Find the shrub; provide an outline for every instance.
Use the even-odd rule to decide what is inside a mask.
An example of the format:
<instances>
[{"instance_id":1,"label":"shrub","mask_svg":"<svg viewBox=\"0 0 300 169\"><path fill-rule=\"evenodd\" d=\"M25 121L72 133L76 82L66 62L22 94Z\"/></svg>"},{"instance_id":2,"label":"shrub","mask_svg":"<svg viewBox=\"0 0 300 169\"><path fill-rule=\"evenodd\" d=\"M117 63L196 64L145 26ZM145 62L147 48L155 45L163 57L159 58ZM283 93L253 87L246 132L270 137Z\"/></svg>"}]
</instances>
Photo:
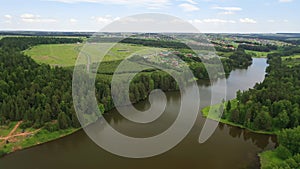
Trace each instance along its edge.
<instances>
[{"instance_id":1,"label":"shrub","mask_svg":"<svg viewBox=\"0 0 300 169\"><path fill-rule=\"evenodd\" d=\"M60 130L59 129L58 124L56 123L48 122L47 124L46 122L44 126L47 131L52 132Z\"/></svg>"},{"instance_id":2,"label":"shrub","mask_svg":"<svg viewBox=\"0 0 300 169\"><path fill-rule=\"evenodd\" d=\"M292 153L285 147L281 145L276 149L277 156L281 159L283 160L287 159L292 156Z\"/></svg>"},{"instance_id":3,"label":"shrub","mask_svg":"<svg viewBox=\"0 0 300 169\"><path fill-rule=\"evenodd\" d=\"M20 128L23 129L24 129L32 127L33 123L30 121L23 121L25 122L21 123Z\"/></svg>"}]
</instances>

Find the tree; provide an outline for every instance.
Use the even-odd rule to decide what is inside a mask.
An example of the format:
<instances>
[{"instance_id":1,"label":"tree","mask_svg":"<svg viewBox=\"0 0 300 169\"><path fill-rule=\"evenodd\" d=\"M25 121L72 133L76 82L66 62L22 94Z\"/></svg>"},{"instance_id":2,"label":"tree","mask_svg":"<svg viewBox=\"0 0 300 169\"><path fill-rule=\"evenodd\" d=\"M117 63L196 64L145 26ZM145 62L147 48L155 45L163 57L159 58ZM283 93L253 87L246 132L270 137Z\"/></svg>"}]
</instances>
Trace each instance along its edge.
<instances>
[{"instance_id":1,"label":"tree","mask_svg":"<svg viewBox=\"0 0 300 169\"><path fill-rule=\"evenodd\" d=\"M262 130L271 130L272 126L272 119L268 112L267 112L261 111L263 112L258 113L257 117L254 120L253 126L255 129Z\"/></svg>"},{"instance_id":2,"label":"tree","mask_svg":"<svg viewBox=\"0 0 300 169\"><path fill-rule=\"evenodd\" d=\"M294 155L300 153L300 127L298 127L294 129L286 129L282 131L278 134L278 138L279 144L285 147Z\"/></svg>"},{"instance_id":3,"label":"tree","mask_svg":"<svg viewBox=\"0 0 300 169\"><path fill-rule=\"evenodd\" d=\"M286 110L283 110L283 111L278 114L278 115L274 120L275 126L278 128L286 128L290 120L289 121L289 116L287 114Z\"/></svg>"},{"instance_id":4,"label":"tree","mask_svg":"<svg viewBox=\"0 0 300 169\"><path fill-rule=\"evenodd\" d=\"M228 113L231 109L231 102L230 100L227 102L226 109Z\"/></svg>"},{"instance_id":5,"label":"tree","mask_svg":"<svg viewBox=\"0 0 300 169\"><path fill-rule=\"evenodd\" d=\"M239 122L240 116L239 111L236 109L235 109L231 111L230 120L231 121L237 123Z\"/></svg>"},{"instance_id":6,"label":"tree","mask_svg":"<svg viewBox=\"0 0 300 169\"><path fill-rule=\"evenodd\" d=\"M44 110L42 114L41 123L43 124L50 121L51 119L51 117L50 112L49 112L45 110Z\"/></svg>"},{"instance_id":7,"label":"tree","mask_svg":"<svg viewBox=\"0 0 300 169\"><path fill-rule=\"evenodd\" d=\"M276 150L277 156L283 160L287 159L292 156L291 152L285 147L281 145L280 146L276 148Z\"/></svg>"},{"instance_id":8,"label":"tree","mask_svg":"<svg viewBox=\"0 0 300 169\"><path fill-rule=\"evenodd\" d=\"M100 113L103 114L104 114L105 110L104 105L103 104L99 104L99 107L98 105Z\"/></svg>"},{"instance_id":9,"label":"tree","mask_svg":"<svg viewBox=\"0 0 300 169\"><path fill-rule=\"evenodd\" d=\"M60 129L67 129L70 125L70 121L69 116L68 118L64 112L60 112L60 114L58 116L58 124Z\"/></svg>"}]
</instances>

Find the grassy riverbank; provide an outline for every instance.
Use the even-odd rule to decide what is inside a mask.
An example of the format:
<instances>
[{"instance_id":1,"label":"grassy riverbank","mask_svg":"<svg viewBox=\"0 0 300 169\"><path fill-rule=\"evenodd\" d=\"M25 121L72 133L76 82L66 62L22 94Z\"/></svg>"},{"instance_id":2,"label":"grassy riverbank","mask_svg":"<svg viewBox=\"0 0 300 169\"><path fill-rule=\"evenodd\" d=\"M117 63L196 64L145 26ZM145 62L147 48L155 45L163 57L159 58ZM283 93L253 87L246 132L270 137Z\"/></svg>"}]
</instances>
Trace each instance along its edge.
<instances>
[{"instance_id":1,"label":"grassy riverbank","mask_svg":"<svg viewBox=\"0 0 300 169\"><path fill-rule=\"evenodd\" d=\"M5 138L2 136L6 136L10 138L8 139L1 139L0 142L0 157L13 152L24 149L34 146L58 139L71 134L79 130L81 128L75 129L76 128L71 128L63 130L53 131L55 132L50 132L45 129L35 129L29 128L24 131L19 128L12 132L11 131L14 127L14 125L18 123L16 122L12 122L8 127L4 129L4 127L1 128L1 133L0 138ZM8 136L8 133L12 134L10 135L12 136Z\"/></svg>"}]
</instances>

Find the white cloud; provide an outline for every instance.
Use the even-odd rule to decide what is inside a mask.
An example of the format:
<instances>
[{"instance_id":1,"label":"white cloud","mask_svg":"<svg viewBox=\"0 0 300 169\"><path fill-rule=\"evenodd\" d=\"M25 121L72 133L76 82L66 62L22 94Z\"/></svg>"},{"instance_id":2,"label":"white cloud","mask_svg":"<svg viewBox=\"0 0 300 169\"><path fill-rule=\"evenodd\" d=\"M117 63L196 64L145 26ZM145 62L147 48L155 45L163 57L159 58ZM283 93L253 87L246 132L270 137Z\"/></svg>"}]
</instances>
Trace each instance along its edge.
<instances>
[{"instance_id":1,"label":"white cloud","mask_svg":"<svg viewBox=\"0 0 300 169\"><path fill-rule=\"evenodd\" d=\"M53 1L65 3L78 3L82 2L87 3L95 3L110 4L123 5L140 6L145 6L152 9L162 8L167 6L170 5L170 0L47 0L49 1Z\"/></svg>"},{"instance_id":2,"label":"white cloud","mask_svg":"<svg viewBox=\"0 0 300 169\"><path fill-rule=\"evenodd\" d=\"M8 14L4 15L5 18L10 20L11 18L12 20L12 16Z\"/></svg>"},{"instance_id":3,"label":"white cloud","mask_svg":"<svg viewBox=\"0 0 300 169\"><path fill-rule=\"evenodd\" d=\"M3 16L5 18L4 23L12 24L10 23L12 23L12 19L13 17L11 15L7 14Z\"/></svg>"},{"instance_id":4,"label":"white cloud","mask_svg":"<svg viewBox=\"0 0 300 169\"><path fill-rule=\"evenodd\" d=\"M224 7L214 6L216 7L212 7L212 9L220 10L225 11L220 13L220 14L229 15L229 14L233 14L238 11L242 11L242 8L238 7Z\"/></svg>"},{"instance_id":5,"label":"white cloud","mask_svg":"<svg viewBox=\"0 0 300 169\"><path fill-rule=\"evenodd\" d=\"M219 13L219 14L228 15L234 14L234 12L232 11L227 11L223 12Z\"/></svg>"},{"instance_id":6,"label":"white cloud","mask_svg":"<svg viewBox=\"0 0 300 169\"><path fill-rule=\"evenodd\" d=\"M293 0L277 0L281 3L286 3L293 2Z\"/></svg>"},{"instance_id":7,"label":"white cloud","mask_svg":"<svg viewBox=\"0 0 300 169\"><path fill-rule=\"evenodd\" d=\"M235 23L237 22L233 20L229 20L217 19L204 19L203 22L208 23Z\"/></svg>"},{"instance_id":8,"label":"white cloud","mask_svg":"<svg viewBox=\"0 0 300 169\"><path fill-rule=\"evenodd\" d=\"M68 21L72 23L77 23L79 21L73 18L72 18Z\"/></svg>"},{"instance_id":9,"label":"white cloud","mask_svg":"<svg viewBox=\"0 0 300 169\"><path fill-rule=\"evenodd\" d=\"M178 6L180 7L185 11L190 12L194 11L198 11L200 9L196 6L191 4L185 3L181 4Z\"/></svg>"},{"instance_id":10,"label":"white cloud","mask_svg":"<svg viewBox=\"0 0 300 169\"><path fill-rule=\"evenodd\" d=\"M20 17L23 22L32 23L50 23L57 22L57 20L48 18L42 18L38 15L30 14L26 13L28 14L22 14Z\"/></svg>"},{"instance_id":11,"label":"white cloud","mask_svg":"<svg viewBox=\"0 0 300 169\"><path fill-rule=\"evenodd\" d=\"M211 9L216 9L228 11L240 11L243 9L239 7L214 7Z\"/></svg>"},{"instance_id":12,"label":"white cloud","mask_svg":"<svg viewBox=\"0 0 300 169\"><path fill-rule=\"evenodd\" d=\"M196 5L197 4L199 4L193 0L186 0L188 3Z\"/></svg>"},{"instance_id":13,"label":"white cloud","mask_svg":"<svg viewBox=\"0 0 300 169\"><path fill-rule=\"evenodd\" d=\"M201 20L199 19L196 19L188 21L191 23L208 23L219 24L223 24L228 23L233 24L237 22L233 20L216 19L205 19Z\"/></svg>"},{"instance_id":14,"label":"white cloud","mask_svg":"<svg viewBox=\"0 0 300 169\"><path fill-rule=\"evenodd\" d=\"M258 22L257 21L253 19L247 18L244 18L240 19L240 22L243 23L250 23L254 24Z\"/></svg>"},{"instance_id":15,"label":"white cloud","mask_svg":"<svg viewBox=\"0 0 300 169\"><path fill-rule=\"evenodd\" d=\"M95 21L100 24L105 25L106 25L112 22L121 19L118 17L113 18L112 16L108 15L105 16L91 17L92 20Z\"/></svg>"}]
</instances>

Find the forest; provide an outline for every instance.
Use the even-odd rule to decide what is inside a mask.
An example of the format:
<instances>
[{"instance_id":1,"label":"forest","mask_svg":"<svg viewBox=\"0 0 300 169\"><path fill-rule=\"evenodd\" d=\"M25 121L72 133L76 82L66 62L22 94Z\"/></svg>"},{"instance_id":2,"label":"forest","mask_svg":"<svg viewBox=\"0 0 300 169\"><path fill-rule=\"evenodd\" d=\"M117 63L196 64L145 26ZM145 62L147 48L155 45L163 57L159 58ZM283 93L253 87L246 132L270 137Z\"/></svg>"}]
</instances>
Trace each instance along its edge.
<instances>
[{"instance_id":1,"label":"forest","mask_svg":"<svg viewBox=\"0 0 300 169\"><path fill-rule=\"evenodd\" d=\"M5 37L0 42L0 101L0 124L4 125L8 124L12 121L17 121L24 120L20 128L30 128L28 127L39 128L44 127L50 131L56 131L60 129L65 129L71 127L78 128L80 126L75 113L72 100L72 70L59 67L53 67L43 64L38 64L29 57L20 52L37 44L49 44L72 43L82 42L82 39L76 38L33 37ZM177 90L178 87L174 79L166 73L158 70L150 70L152 71L142 73L135 77L130 86L130 98L133 103L146 99L149 93L154 89L159 88L165 91ZM110 75L100 74L96 80L96 95L102 112L110 110L114 108L114 104L112 100L110 89ZM251 56L247 55L242 49L238 49L231 57L222 60L224 64L225 72L227 73L236 68L245 68L251 64ZM196 77L200 79L207 79L208 76L202 63L192 59L189 62L191 68ZM179 47L171 45L171 47Z\"/></svg>"},{"instance_id":2,"label":"forest","mask_svg":"<svg viewBox=\"0 0 300 169\"><path fill-rule=\"evenodd\" d=\"M237 100L238 102L237 107L231 107L230 101L227 105L224 117L229 119L233 122L247 126L249 128L257 130L273 131L285 128L289 128L298 127L300 120L300 113L299 109L300 97L300 65L291 66L285 65L281 58L282 54L276 53L274 54L268 54L268 60L269 66L267 69L267 74L265 80L261 83L256 85L254 88L244 92L237 92Z\"/></svg>"}]
</instances>

